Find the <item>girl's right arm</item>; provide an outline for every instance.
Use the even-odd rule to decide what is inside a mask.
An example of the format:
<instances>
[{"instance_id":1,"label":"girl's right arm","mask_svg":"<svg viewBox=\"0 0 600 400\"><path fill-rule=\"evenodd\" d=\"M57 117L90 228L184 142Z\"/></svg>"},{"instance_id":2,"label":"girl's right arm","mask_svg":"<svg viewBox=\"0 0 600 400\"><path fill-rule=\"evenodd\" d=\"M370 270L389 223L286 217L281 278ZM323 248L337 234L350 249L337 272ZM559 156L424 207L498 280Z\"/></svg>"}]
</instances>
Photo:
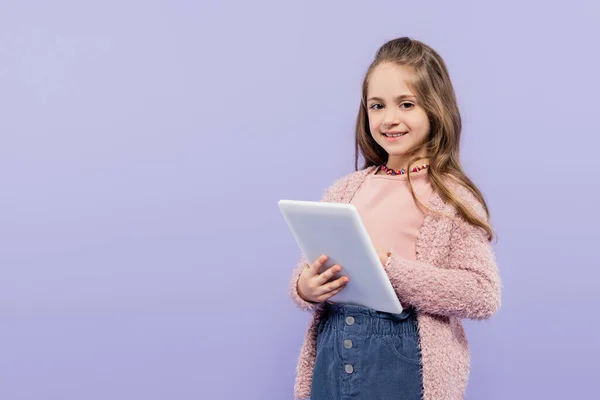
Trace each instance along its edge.
<instances>
[{"instance_id":1,"label":"girl's right arm","mask_svg":"<svg viewBox=\"0 0 600 400\"><path fill-rule=\"evenodd\" d=\"M290 281L290 295L295 304L303 311L312 311L316 310L319 305L318 303L312 303L305 300L301 297L299 293L298 288L299 279L303 270L306 268L307 262L303 255L301 259L292 273L292 277Z\"/></svg>"},{"instance_id":2,"label":"girl's right arm","mask_svg":"<svg viewBox=\"0 0 600 400\"><path fill-rule=\"evenodd\" d=\"M318 272L324 262L315 261L310 267L305 257L302 256L300 261L297 265L292 274L290 285L290 294L295 304L304 311L314 311L324 301L343 289L347 283L347 277L345 282L342 277L332 282L326 282L342 269L338 266L333 266L319 275ZM340 202L345 188L348 183L349 174L345 177L339 179L326 190L321 200L323 202Z\"/></svg>"},{"instance_id":3,"label":"girl's right arm","mask_svg":"<svg viewBox=\"0 0 600 400\"><path fill-rule=\"evenodd\" d=\"M343 269L338 264L331 267L319 274L319 271L327 260L327 256L323 255L309 266L303 259L296 268L292 276L290 292L292 298L299 308L306 311L314 311L319 305L344 289L349 280L346 276L342 276L332 281L330 280Z\"/></svg>"}]
</instances>

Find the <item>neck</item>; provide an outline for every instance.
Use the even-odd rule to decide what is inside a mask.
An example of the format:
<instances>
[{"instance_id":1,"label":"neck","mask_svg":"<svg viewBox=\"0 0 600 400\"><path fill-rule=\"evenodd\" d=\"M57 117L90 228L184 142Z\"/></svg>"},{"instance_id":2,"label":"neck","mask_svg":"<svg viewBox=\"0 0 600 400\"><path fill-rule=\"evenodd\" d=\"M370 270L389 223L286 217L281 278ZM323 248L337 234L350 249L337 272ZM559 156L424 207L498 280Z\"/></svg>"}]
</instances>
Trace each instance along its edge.
<instances>
[{"instance_id":1,"label":"neck","mask_svg":"<svg viewBox=\"0 0 600 400\"><path fill-rule=\"evenodd\" d=\"M417 166L420 166L424 164L429 164L429 160L425 157L419 159L411 165L408 165L408 160L400 156L390 156L386 164L387 168L397 170L403 169L408 170L413 168Z\"/></svg>"}]
</instances>

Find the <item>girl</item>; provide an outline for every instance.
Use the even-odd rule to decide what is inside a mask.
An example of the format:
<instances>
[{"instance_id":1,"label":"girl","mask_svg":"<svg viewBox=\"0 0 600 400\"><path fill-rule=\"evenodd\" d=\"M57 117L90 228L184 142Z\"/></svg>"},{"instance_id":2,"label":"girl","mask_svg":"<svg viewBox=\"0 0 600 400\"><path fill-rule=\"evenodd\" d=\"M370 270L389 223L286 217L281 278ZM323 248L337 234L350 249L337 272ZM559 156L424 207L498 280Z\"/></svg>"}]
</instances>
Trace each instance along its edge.
<instances>
[{"instance_id":1,"label":"girl","mask_svg":"<svg viewBox=\"0 0 600 400\"><path fill-rule=\"evenodd\" d=\"M459 159L461 120L454 92L445 63L435 51L424 43L405 37L386 42L379 50L364 79L356 127L355 171L334 183L326 192L322 201L351 203L356 206L374 244L379 250L381 262L401 302L407 309L400 314L387 314L363 307L332 303L329 299L351 282L342 274L333 278L344 266L334 265L319 275L318 270L327 260L326 254L309 264L303 258L294 271L291 282L291 296L299 308L312 311L313 315L302 349L297 369L295 397L299 399L351 399L456 400L463 399L469 373L469 353L461 318L482 319L491 317L499 309L501 296L500 281L490 242L493 236L487 206L480 192L462 170ZM363 168L358 170L358 152L365 160Z\"/></svg>"}]
</instances>

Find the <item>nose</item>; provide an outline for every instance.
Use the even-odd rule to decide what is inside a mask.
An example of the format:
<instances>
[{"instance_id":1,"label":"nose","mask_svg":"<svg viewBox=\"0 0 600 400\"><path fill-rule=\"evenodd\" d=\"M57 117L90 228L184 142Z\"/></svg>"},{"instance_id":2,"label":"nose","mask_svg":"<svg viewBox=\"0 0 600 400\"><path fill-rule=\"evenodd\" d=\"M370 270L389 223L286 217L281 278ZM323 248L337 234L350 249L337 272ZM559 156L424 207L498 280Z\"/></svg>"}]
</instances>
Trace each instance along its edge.
<instances>
[{"instance_id":1,"label":"nose","mask_svg":"<svg viewBox=\"0 0 600 400\"><path fill-rule=\"evenodd\" d=\"M388 107L385 111L383 118L382 123L385 127L390 127L398 125L400 122L398 112L399 111L392 107Z\"/></svg>"}]
</instances>

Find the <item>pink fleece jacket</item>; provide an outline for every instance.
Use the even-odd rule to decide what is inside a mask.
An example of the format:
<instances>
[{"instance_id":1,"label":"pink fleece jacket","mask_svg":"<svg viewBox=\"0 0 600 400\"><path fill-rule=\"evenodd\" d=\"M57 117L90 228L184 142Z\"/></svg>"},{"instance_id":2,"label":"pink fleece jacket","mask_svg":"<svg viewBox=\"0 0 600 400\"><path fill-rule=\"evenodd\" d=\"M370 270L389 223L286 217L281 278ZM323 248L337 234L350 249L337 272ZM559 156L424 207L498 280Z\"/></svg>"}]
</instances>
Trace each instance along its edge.
<instances>
[{"instance_id":1,"label":"pink fleece jacket","mask_svg":"<svg viewBox=\"0 0 600 400\"><path fill-rule=\"evenodd\" d=\"M417 260L408 260L392 255L386 272L400 300L416 307L422 359L423 400L463 400L468 379L470 366L468 346L461 319L487 319L499 309L501 300L501 283L492 248L484 231L469 224L460 217L452 206L443 202L439 194L433 193L427 206L437 213L427 212L417 243ZM300 298L297 291L297 280L307 261L302 257L292 275L290 284L291 297L301 310L314 312L299 357L294 393L297 400L309 398L316 353L317 328L322 314L323 304L309 303ZM326 192L322 201L329 202L349 203L367 175L374 169L368 168L350 174L336 181ZM454 183L452 187L459 198L483 217L485 213L482 206L468 190Z\"/></svg>"}]
</instances>

